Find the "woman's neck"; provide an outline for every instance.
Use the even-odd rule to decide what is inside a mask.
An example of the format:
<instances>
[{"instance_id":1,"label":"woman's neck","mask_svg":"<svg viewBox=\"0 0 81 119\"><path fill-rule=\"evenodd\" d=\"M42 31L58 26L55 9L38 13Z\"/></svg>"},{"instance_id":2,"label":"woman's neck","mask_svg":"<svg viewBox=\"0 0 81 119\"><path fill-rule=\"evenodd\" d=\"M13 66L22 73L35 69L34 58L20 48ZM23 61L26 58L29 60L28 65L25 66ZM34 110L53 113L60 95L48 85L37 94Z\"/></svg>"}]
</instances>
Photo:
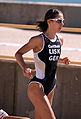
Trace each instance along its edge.
<instances>
[{"instance_id":1,"label":"woman's neck","mask_svg":"<svg viewBox=\"0 0 81 119\"><path fill-rule=\"evenodd\" d=\"M46 32L43 33L52 40L55 40L56 34L57 33L51 32L46 31Z\"/></svg>"}]
</instances>

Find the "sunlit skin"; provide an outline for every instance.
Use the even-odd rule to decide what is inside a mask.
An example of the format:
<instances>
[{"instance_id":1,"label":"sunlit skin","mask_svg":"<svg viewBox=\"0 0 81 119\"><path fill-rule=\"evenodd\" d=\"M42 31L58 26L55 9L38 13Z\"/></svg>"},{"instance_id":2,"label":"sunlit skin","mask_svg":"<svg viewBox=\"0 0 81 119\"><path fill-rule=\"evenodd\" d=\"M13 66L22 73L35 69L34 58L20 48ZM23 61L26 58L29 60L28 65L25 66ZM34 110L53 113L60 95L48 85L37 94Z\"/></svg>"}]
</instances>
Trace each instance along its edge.
<instances>
[{"instance_id":1,"label":"sunlit skin","mask_svg":"<svg viewBox=\"0 0 81 119\"><path fill-rule=\"evenodd\" d=\"M23 59L22 55L26 53L32 49L33 49L33 50L35 53L40 51L42 49L43 45L42 37L39 35L37 36L35 36L30 39L29 42L22 47L17 51L15 55L17 60L23 71L24 75L25 76L31 79L32 79L33 75L32 77L32 72L36 71L32 69L31 69L28 67L26 65ZM64 24L63 22L59 24L55 21L52 21L48 19L47 22L48 24L48 28L46 32L43 33L51 39L49 40L55 40L55 36L57 32L60 32ZM57 61L60 63L63 63L67 65L70 63L70 59L69 61L68 57L66 57L62 59L61 58ZM59 19L59 18L63 20L64 19L63 14L59 13L61 14L58 14L56 18ZM63 43L63 39L64 38L60 37L59 38L61 42L62 45Z\"/></svg>"},{"instance_id":2,"label":"sunlit skin","mask_svg":"<svg viewBox=\"0 0 81 119\"><path fill-rule=\"evenodd\" d=\"M60 24L55 21L52 21L48 19L47 21L48 25L48 28L46 32L45 33L50 39L54 39L56 34L56 33L60 32L64 24L63 22L61 23ZM64 19L63 14L60 13L60 15L59 13L55 19L62 19L63 20Z\"/></svg>"},{"instance_id":3,"label":"sunlit skin","mask_svg":"<svg viewBox=\"0 0 81 119\"><path fill-rule=\"evenodd\" d=\"M56 119L55 115L51 107L53 99L54 92L55 88L47 95L44 94L43 90L41 85L37 83L31 83L28 88L28 95L31 101L35 107L35 115L34 119ZM43 47L43 42L42 37L41 35L37 35L37 36L32 37L27 44L26 44L17 51L15 55L16 59L18 63L22 69L24 76L30 79L34 78L33 77L32 73L36 71L35 70L30 68L31 67L28 67L24 61L24 60L22 55L28 52L28 51L33 50L34 53L39 52ZM60 32L64 24L63 22L61 23L60 24L55 21L52 21L48 19L47 21L48 27L47 29L44 33L46 36L50 38L50 40L56 40L55 37L57 32ZM70 62L68 58L69 57L64 57L66 58L60 58L58 62L61 63L68 65ZM64 17L63 19L63 14L59 13L55 19L57 18L58 19L62 19L63 21ZM59 35L59 39L61 43L62 46L63 43L63 38L60 36Z\"/></svg>"},{"instance_id":4,"label":"sunlit skin","mask_svg":"<svg viewBox=\"0 0 81 119\"><path fill-rule=\"evenodd\" d=\"M60 24L55 21L52 21L48 19L47 21L48 25L48 28L46 32L43 33L51 39L49 40L55 40L55 37L56 33L60 32L64 24L62 21ZM68 65L70 63L70 59L69 61L68 57L62 58L64 59L60 58L58 61L58 63L62 63ZM59 19L64 20L63 14L60 13L60 15L59 13L55 19ZM58 38L61 40L61 46L63 43L63 38L62 37Z\"/></svg>"}]
</instances>

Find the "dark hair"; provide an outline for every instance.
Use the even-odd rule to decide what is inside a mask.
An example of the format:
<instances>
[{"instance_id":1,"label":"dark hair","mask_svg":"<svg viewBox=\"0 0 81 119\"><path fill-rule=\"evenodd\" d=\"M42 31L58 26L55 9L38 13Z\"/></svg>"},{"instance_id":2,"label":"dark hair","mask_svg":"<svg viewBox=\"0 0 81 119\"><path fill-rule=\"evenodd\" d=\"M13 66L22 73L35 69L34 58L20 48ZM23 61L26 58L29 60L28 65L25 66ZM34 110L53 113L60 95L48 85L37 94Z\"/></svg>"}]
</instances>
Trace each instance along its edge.
<instances>
[{"instance_id":1,"label":"dark hair","mask_svg":"<svg viewBox=\"0 0 81 119\"><path fill-rule=\"evenodd\" d=\"M38 23L37 27L38 26L40 31L45 32L46 31L48 27L47 20L53 18L57 17L57 15L61 13L62 14L63 14L60 10L56 9L49 9L46 13L44 19L44 21L40 21L36 22Z\"/></svg>"}]
</instances>

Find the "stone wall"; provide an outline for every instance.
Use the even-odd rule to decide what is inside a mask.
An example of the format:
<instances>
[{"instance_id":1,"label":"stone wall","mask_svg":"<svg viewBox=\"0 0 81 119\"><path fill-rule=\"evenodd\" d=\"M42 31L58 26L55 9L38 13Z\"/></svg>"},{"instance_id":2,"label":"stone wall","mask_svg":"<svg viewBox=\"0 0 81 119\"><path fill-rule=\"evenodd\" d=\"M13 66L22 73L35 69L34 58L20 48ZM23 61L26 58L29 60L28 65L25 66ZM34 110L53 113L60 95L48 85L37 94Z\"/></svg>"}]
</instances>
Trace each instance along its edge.
<instances>
[{"instance_id":1,"label":"stone wall","mask_svg":"<svg viewBox=\"0 0 81 119\"><path fill-rule=\"evenodd\" d=\"M31 3L27 2L29 3L25 2L23 3L17 2L0 2L0 22L2 23L6 23L21 24L36 24L36 21L41 20L43 20L44 15L46 11L50 8L55 8L59 9L64 13L65 23L65 27L72 27L77 28L75 27L80 28L81 28L81 17L80 13L81 9L81 5L79 4L64 4L48 3L37 3L29 2Z\"/></svg>"},{"instance_id":2,"label":"stone wall","mask_svg":"<svg viewBox=\"0 0 81 119\"><path fill-rule=\"evenodd\" d=\"M30 80L23 76L22 70L21 69L18 64L17 64L15 60L10 60L0 59L0 109L2 109L6 111L9 115L24 116L31 117L29 118L33 119L34 108L27 95L27 92L28 84ZM52 107L56 115L57 119L81 119L81 66L77 66L71 65L67 67L64 65L58 65L57 72L57 86L55 92L55 94ZM28 67L34 68L34 62L26 61L26 63L30 66ZM35 75L34 73L33 75Z\"/></svg>"}]
</instances>

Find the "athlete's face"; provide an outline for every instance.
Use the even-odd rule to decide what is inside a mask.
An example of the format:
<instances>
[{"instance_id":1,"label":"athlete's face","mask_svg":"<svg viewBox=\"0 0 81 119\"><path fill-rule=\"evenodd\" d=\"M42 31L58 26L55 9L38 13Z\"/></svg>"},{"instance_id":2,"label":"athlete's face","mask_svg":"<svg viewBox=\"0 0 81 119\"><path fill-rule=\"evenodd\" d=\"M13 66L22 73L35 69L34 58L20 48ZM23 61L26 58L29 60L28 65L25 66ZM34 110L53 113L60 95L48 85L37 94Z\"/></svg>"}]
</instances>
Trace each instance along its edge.
<instances>
[{"instance_id":1,"label":"athlete's face","mask_svg":"<svg viewBox=\"0 0 81 119\"><path fill-rule=\"evenodd\" d=\"M60 32L64 24L64 20L63 15L61 12L60 14L58 14L56 18L52 19L49 19L48 22L48 26L51 30L56 32Z\"/></svg>"}]
</instances>

